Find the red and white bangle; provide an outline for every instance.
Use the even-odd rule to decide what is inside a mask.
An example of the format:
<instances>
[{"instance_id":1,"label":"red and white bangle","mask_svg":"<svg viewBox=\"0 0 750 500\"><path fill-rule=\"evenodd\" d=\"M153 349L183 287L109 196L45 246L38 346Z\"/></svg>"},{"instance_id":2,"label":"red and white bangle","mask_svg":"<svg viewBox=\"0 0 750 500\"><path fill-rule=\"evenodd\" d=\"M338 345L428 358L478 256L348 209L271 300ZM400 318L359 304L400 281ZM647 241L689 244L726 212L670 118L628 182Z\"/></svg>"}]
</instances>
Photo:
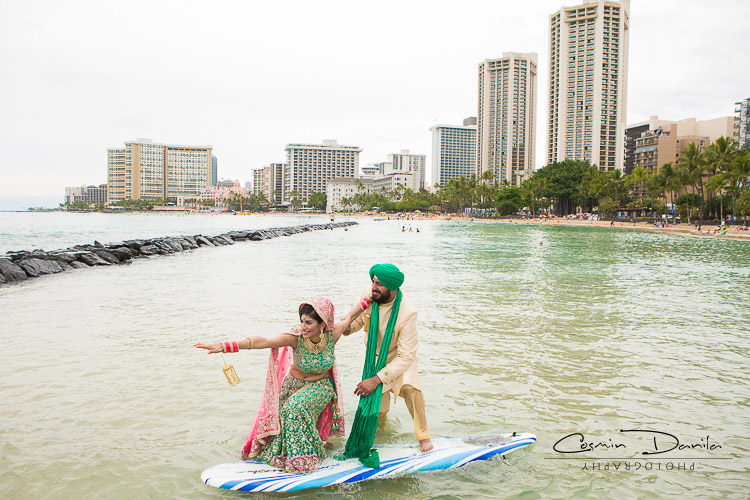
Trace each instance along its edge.
<instances>
[{"instance_id":1,"label":"red and white bangle","mask_svg":"<svg viewBox=\"0 0 750 500\"><path fill-rule=\"evenodd\" d=\"M363 311L367 309L371 303L372 302L369 298L365 297L360 302L359 304L361 308L362 306Z\"/></svg>"},{"instance_id":2,"label":"red and white bangle","mask_svg":"<svg viewBox=\"0 0 750 500\"><path fill-rule=\"evenodd\" d=\"M239 351L239 347L237 342L233 341L234 342L223 342L221 343L222 347L222 351L226 353L234 353Z\"/></svg>"}]
</instances>

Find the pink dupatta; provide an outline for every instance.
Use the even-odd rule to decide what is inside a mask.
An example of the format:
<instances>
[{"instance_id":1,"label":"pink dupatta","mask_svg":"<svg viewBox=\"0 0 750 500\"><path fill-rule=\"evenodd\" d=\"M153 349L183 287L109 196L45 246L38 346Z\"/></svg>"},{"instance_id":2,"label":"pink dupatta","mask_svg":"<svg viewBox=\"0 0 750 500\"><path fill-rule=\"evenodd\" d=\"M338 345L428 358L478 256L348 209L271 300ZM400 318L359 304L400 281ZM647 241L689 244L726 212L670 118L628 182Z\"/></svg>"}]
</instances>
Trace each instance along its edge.
<instances>
[{"instance_id":1,"label":"pink dupatta","mask_svg":"<svg viewBox=\"0 0 750 500\"><path fill-rule=\"evenodd\" d=\"M243 448L242 455L243 460L257 456L270 439L280 433L280 419L279 396L282 383L293 363L293 349L288 346L280 348L272 348L270 353L264 393L259 404L254 422L249 432L247 442ZM321 440L325 443L330 436L343 436L345 432L344 421L342 388L335 360L330 372L335 386L336 395L328 404L317 420L316 424ZM308 302L323 320L328 331L333 327L333 306L326 298L317 297ZM301 332L297 326L289 334L299 336Z\"/></svg>"}]
</instances>

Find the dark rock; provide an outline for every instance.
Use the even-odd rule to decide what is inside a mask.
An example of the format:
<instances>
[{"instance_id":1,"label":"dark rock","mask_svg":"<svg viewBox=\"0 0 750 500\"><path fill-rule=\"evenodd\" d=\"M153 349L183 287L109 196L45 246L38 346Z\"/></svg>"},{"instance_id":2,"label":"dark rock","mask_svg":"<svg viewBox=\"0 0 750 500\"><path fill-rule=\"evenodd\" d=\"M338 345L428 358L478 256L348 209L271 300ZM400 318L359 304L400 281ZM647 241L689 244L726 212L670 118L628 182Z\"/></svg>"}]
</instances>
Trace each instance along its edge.
<instances>
[{"instance_id":1,"label":"dark rock","mask_svg":"<svg viewBox=\"0 0 750 500\"><path fill-rule=\"evenodd\" d=\"M184 250L182 246L178 241L173 238L167 238L161 241L170 248L171 248L173 252L181 252Z\"/></svg>"},{"instance_id":2,"label":"dark rock","mask_svg":"<svg viewBox=\"0 0 750 500\"><path fill-rule=\"evenodd\" d=\"M5 258L0 258L0 273L4 278L6 282L12 282L21 281L27 279L27 276L23 269L14 263L10 260Z\"/></svg>"},{"instance_id":3,"label":"dark rock","mask_svg":"<svg viewBox=\"0 0 750 500\"><path fill-rule=\"evenodd\" d=\"M41 275L57 273L63 271L60 265L55 261L34 258L30 258L19 262L18 264L29 277L37 277Z\"/></svg>"},{"instance_id":4,"label":"dark rock","mask_svg":"<svg viewBox=\"0 0 750 500\"><path fill-rule=\"evenodd\" d=\"M13 252L7 252L5 257L10 260L14 262L17 262L25 258L29 255L30 252L26 251L17 251Z\"/></svg>"},{"instance_id":5,"label":"dark rock","mask_svg":"<svg viewBox=\"0 0 750 500\"><path fill-rule=\"evenodd\" d=\"M115 248L111 249L110 251L114 256L118 258L120 262L126 262L132 259L133 255L133 250L126 246Z\"/></svg>"},{"instance_id":6,"label":"dark rock","mask_svg":"<svg viewBox=\"0 0 750 500\"><path fill-rule=\"evenodd\" d=\"M256 231L248 235L248 239L252 241L259 241L264 239L263 235L260 232Z\"/></svg>"},{"instance_id":7,"label":"dark rock","mask_svg":"<svg viewBox=\"0 0 750 500\"><path fill-rule=\"evenodd\" d=\"M233 231L228 233L227 233L223 236L229 237L234 241L244 241L248 239L249 232L245 231Z\"/></svg>"},{"instance_id":8,"label":"dark rock","mask_svg":"<svg viewBox=\"0 0 750 500\"><path fill-rule=\"evenodd\" d=\"M63 271L68 271L73 269L72 265L62 261L58 261L58 265L59 264Z\"/></svg>"},{"instance_id":9,"label":"dark rock","mask_svg":"<svg viewBox=\"0 0 750 500\"><path fill-rule=\"evenodd\" d=\"M59 262L57 263L63 263L70 264L76 260L76 255L72 253L68 252L52 252L47 255L47 260L54 260Z\"/></svg>"},{"instance_id":10,"label":"dark rock","mask_svg":"<svg viewBox=\"0 0 750 500\"><path fill-rule=\"evenodd\" d=\"M101 242L95 240L94 245L95 247L100 248L104 248L104 245L100 243Z\"/></svg>"},{"instance_id":11,"label":"dark rock","mask_svg":"<svg viewBox=\"0 0 750 500\"><path fill-rule=\"evenodd\" d=\"M192 248L198 248L198 243L197 243L195 238L191 236L183 236L184 240L188 241L192 246Z\"/></svg>"},{"instance_id":12,"label":"dark rock","mask_svg":"<svg viewBox=\"0 0 750 500\"><path fill-rule=\"evenodd\" d=\"M70 266L74 269L78 269L87 268L90 266L85 263L80 261L75 261L70 264Z\"/></svg>"},{"instance_id":13,"label":"dark rock","mask_svg":"<svg viewBox=\"0 0 750 500\"><path fill-rule=\"evenodd\" d=\"M200 246L216 246L215 244L210 241L205 237L201 235L195 236L196 243Z\"/></svg>"},{"instance_id":14,"label":"dark rock","mask_svg":"<svg viewBox=\"0 0 750 500\"><path fill-rule=\"evenodd\" d=\"M198 247L196 243L193 241L194 242L189 241L186 237L181 237L179 238L175 238L176 241L182 245L183 249L186 250L193 249Z\"/></svg>"},{"instance_id":15,"label":"dark rock","mask_svg":"<svg viewBox=\"0 0 750 500\"><path fill-rule=\"evenodd\" d=\"M220 243L226 245L233 245L235 242L230 238L224 235L221 235L214 237L214 240L219 240Z\"/></svg>"},{"instance_id":16,"label":"dark rock","mask_svg":"<svg viewBox=\"0 0 750 500\"><path fill-rule=\"evenodd\" d=\"M111 264L119 264L120 260L113 254L112 253L105 250L97 250L92 253L94 253L104 260Z\"/></svg>"},{"instance_id":17,"label":"dark rock","mask_svg":"<svg viewBox=\"0 0 750 500\"><path fill-rule=\"evenodd\" d=\"M145 246L150 243L145 240L129 240L125 242L126 246L133 250L139 251L141 247Z\"/></svg>"},{"instance_id":18,"label":"dark rock","mask_svg":"<svg viewBox=\"0 0 750 500\"><path fill-rule=\"evenodd\" d=\"M90 252L97 249L98 248L92 245L77 245L71 248L74 250L80 252Z\"/></svg>"},{"instance_id":19,"label":"dark rock","mask_svg":"<svg viewBox=\"0 0 750 500\"><path fill-rule=\"evenodd\" d=\"M111 263L105 260L98 255L94 253L90 253L86 252L87 253L80 253L77 258L80 261L90 266L96 266L103 265L105 266L112 265Z\"/></svg>"},{"instance_id":20,"label":"dark rock","mask_svg":"<svg viewBox=\"0 0 750 500\"><path fill-rule=\"evenodd\" d=\"M153 245L148 245L140 247L140 254L146 256L154 255L159 253L159 249L157 246Z\"/></svg>"},{"instance_id":21,"label":"dark rock","mask_svg":"<svg viewBox=\"0 0 750 500\"><path fill-rule=\"evenodd\" d=\"M152 243L160 250L159 254L160 253L163 255L174 253L175 253L175 250L169 245L165 242L160 240L156 240Z\"/></svg>"},{"instance_id":22,"label":"dark rock","mask_svg":"<svg viewBox=\"0 0 750 500\"><path fill-rule=\"evenodd\" d=\"M0 275L0 284L4 284L8 282L7 281L3 274L1 272Z\"/></svg>"}]
</instances>

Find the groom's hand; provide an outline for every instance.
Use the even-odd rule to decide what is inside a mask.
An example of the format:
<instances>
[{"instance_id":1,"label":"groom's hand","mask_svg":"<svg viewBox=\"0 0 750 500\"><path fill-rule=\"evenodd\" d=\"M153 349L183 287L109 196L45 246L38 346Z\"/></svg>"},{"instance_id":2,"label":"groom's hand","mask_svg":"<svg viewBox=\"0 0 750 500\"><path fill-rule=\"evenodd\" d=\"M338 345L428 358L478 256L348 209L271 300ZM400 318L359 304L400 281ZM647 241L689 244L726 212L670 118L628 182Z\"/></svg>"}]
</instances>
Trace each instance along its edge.
<instances>
[{"instance_id":1,"label":"groom's hand","mask_svg":"<svg viewBox=\"0 0 750 500\"><path fill-rule=\"evenodd\" d=\"M363 381L358 384L354 392L356 396L365 397L372 393L378 386L382 383L379 377L376 375Z\"/></svg>"}]
</instances>

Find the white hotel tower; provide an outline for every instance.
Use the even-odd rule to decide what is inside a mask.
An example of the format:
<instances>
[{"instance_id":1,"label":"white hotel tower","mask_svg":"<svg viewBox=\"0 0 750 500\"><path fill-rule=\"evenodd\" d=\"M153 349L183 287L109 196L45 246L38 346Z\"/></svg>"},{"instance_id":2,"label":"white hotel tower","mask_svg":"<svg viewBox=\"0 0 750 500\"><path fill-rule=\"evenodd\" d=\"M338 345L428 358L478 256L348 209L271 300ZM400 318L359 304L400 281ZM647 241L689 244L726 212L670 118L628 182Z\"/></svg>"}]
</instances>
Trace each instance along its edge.
<instances>
[{"instance_id":1,"label":"white hotel tower","mask_svg":"<svg viewBox=\"0 0 750 500\"><path fill-rule=\"evenodd\" d=\"M537 72L537 53L515 53L504 53L502 58L486 60L479 64L478 87L477 164L477 175L478 179L485 171L492 171L496 182L505 181L511 185L518 185L534 168L535 159Z\"/></svg>"},{"instance_id":2,"label":"white hotel tower","mask_svg":"<svg viewBox=\"0 0 750 500\"><path fill-rule=\"evenodd\" d=\"M550 68L547 163L568 159L589 161L603 170L623 169L626 119L629 25L630 0L613 1L595 0L573 7L565 7L550 16Z\"/></svg>"}]
</instances>

